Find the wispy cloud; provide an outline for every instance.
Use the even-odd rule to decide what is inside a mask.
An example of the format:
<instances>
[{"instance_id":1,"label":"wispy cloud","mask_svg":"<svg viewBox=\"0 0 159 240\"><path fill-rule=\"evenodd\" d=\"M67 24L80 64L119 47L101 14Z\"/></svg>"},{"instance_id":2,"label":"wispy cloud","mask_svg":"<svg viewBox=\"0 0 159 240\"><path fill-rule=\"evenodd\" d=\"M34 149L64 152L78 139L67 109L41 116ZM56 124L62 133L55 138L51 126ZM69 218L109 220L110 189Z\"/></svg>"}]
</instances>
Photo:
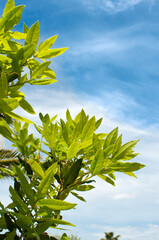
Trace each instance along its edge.
<instances>
[{"instance_id":1,"label":"wispy cloud","mask_svg":"<svg viewBox=\"0 0 159 240\"><path fill-rule=\"evenodd\" d=\"M143 3L147 3L151 5L154 3L154 0L121 0L99 0L95 1L89 0L84 0L83 3L84 3L86 7L93 10L98 8L103 10L109 13L115 13L127 10L128 9L132 9L137 5Z\"/></svg>"}]
</instances>

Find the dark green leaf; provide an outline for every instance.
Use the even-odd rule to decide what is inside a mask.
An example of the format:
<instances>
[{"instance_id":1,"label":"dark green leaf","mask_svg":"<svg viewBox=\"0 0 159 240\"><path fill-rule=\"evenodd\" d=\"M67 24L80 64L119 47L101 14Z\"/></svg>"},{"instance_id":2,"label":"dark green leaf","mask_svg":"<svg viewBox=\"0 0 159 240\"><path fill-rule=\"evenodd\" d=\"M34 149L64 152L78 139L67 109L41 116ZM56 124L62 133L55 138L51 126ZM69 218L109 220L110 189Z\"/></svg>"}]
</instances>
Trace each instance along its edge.
<instances>
[{"instance_id":1,"label":"dark green leaf","mask_svg":"<svg viewBox=\"0 0 159 240\"><path fill-rule=\"evenodd\" d=\"M63 187L66 188L69 184L70 186L73 182L74 184L74 182L78 176L80 170L82 166L82 159L80 159L75 162L73 164L69 169L68 167L66 174L65 173L64 178Z\"/></svg>"}]
</instances>

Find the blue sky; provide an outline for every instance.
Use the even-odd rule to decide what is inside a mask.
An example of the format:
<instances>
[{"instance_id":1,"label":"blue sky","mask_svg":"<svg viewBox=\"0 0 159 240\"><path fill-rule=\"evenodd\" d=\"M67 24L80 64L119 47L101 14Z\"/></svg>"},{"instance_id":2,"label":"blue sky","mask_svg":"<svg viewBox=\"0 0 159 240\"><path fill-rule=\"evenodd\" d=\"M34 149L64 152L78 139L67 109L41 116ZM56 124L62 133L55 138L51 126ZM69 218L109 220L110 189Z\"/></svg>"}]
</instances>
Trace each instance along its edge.
<instances>
[{"instance_id":1,"label":"blue sky","mask_svg":"<svg viewBox=\"0 0 159 240\"><path fill-rule=\"evenodd\" d=\"M158 185L159 179L158 151L159 141L159 98L158 94L159 88L159 2L148 0L71 0L64 1L60 0L42 0L27 1L17 0L16 4L25 4L24 14L18 30L22 30L23 20L29 27L39 19L41 28L40 39L43 40L57 34L59 35L54 47L69 47L68 51L54 60L52 67L55 71L59 83L51 85L53 86L24 88L25 93L37 112L49 113L53 115L57 114L63 118L68 107L73 115L77 114L83 107L88 114L103 118L103 123L100 131L108 132L117 126L124 135L124 141L141 138L136 150L141 155L135 160L143 163L148 166L137 173L138 179L133 179L121 174L117 175L116 188L97 180L96 189L84 194L88 203L79 203L76 210L65 213L65 219L75 223L77 227L71 231L80 235L82 240L98 240L103 237L105 231L113 231L117 234L121 234L121 240L159 240L159 219L158 215L159 205L159 189ZM7 196L4 183L3 198L6 202ZM6 1L2 2L0 7L1 11ZM35 115L32 120L38 121ZM71 197L70 201L76 201ZM26 113L22 114L27 117Z\"/></svg>"}]
</instances>

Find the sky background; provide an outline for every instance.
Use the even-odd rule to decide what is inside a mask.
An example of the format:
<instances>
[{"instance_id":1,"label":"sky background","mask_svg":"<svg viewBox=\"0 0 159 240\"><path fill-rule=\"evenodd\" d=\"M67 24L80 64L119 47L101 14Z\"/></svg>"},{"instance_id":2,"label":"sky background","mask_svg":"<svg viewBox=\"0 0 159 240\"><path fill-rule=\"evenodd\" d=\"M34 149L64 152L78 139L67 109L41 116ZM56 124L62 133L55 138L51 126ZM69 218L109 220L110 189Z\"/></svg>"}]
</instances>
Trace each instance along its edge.
<instances>
[{"instance_id":1,"label":"sky background","mask_svg":"<svg viewBox=\"0 0 159 240\"><path fill-rule=\"evenodd\" d=\"M99 180L95 183L96 189L82 195L86 198L87 203L81 203L72 197L70 201L79 203L76 210L69 211L64 214L65 219L75 224L77 228L71 229L71 233L77 233L81 240L98 240L104 236L104 232L113 231L121 236L121 240L159 240L159 156L158 152L159 146L159 94L159 0L145 0L42 0L27 1L17 0L16 5L25 4L24 14L17 30L22 31L23 20L29 27L39 19L40 25L40 41L58 34L58 38L54 46L57 48L62 47L69 47L69 50L62 55L54 59L52 67L59 82L50 86L38 87L31 86L23 88L27 98L37 113L41 112L53 115L57 114L61 117L65 117L65 111L68 107L74 117L82 108L91 116L103 117L103 122L99 130L103 132L108 132L119 125L119 132L123 134L123 142L141 138L135 150L141 154L135 160L148 165L137 173L137 180L117 173L116 188ZM3 183L1 195L2 202L9 201L7 197L8 193L6 189L9 183ZM1 13L6 1L2 0L0 6ZM32 116L33 121L38 121L37 116ZM30 117L26 113L22 113L26 117Z\"/></svg>"}]
</instances>

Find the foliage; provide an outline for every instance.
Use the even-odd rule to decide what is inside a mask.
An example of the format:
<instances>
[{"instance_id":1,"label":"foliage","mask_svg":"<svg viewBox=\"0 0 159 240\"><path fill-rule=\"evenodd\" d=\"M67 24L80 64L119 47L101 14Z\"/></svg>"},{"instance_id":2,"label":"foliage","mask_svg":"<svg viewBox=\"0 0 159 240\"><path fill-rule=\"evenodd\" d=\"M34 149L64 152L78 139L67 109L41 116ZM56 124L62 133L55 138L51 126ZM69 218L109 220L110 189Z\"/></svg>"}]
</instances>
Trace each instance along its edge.
<instances>
[{"instance_id":1,"label":"foliage","mask_svg":"<svg viewBox=\"0 0 159 240\"><path fill-rule=\"evenodd\" d=\"M120 235L118 235L114 237L114 234L115 233L111 232L106 233L105 231L105 238L100 239L103 240L119 240Z\"/></svg>"},{"instance_id":2,"label":"foliage","mask_svg":"<svg viewBox=\"0 0 159 240\"><path fill-rule=\"evenodd\" d=\"M135 177L134 172L145 166L136 162L130 162L128 161L138 155L132 151L138 141L131 141L122 145L122 135L118 136L118 128L113 129L109 134L96 132L103 119L96 120L95 116L90 118L83 110L73 119L69 111L66 112L66 120L55 121L57 116L50 117L49 115L38 114L42 125L38 125L14 113L13 110L19 106L31 114L35 113L32 106L27 102L24 95L19 89L26 84L37 85L51 84L55 82L55 74L49 67L52 62L47 60L64 52L67 48L57 49L49 49L56 40L56 36L50 38L37 46L39 37L39 23L37 22L29 28L24 24L24 28L23 33L11 31L20 20L24 6L15 7L14 0L8 0L0 22L0 92L2 93L0 99L0 134L9 139L19 153L16 157L16 163L18 160L18 165L14 164L7 168L5 162L8 155L2 157L4 161L0 169L1 179L6 174L14 179L14 186L9 187L11 202L7 207L0 203L0 231L3 231L0 237L7 239L53 239L53 237L49 237L45 232L48 228L59 229L59 225L70 226L74 226L73 224L62 219L62 211L76 208L76 204L65 201L69 194L82 201L86 201L78 192L88 191L94 188L93 182L95 175L110 184L115 185L115 172L121 172L131 176ZM29 134L29 123L33 123L41 138L36 138L33 134ZM65 233L61 236L61 240L69 240ZM22 73L26 67L29 71L29 75ZM24 44L15 41L15 39L23 40ZM12 128L7 124L13 119ZM21 121L26 122L21 125Z\"/></svg>"},{"instance_id":3,"label":"foliage","mask_svg":"<svg viewBox=\"0 0 159 240\"><path fill-rule=\"evenodd\" d=\"M57 36L54 36L42 42L38 46L40 28L39 26L39 22L34 23L30 28L24 23L23 32L13 31L14 26L18 24L21 18L24 6L25 5L15 6L14 0L8 0L3 12L2 17L0 20L0 94L0 134L4 135L6 138L11 139L11 132L6 122L10 123L11 118L26 122L33 123L31 121L22 117L18 115L13 112L17 107L20 107L31 114L35 114L35 112L31 105L28 103L23 92L19 91L23 86L27 84L34 85L44 85L51 84L57 81L56 78L55 73L51 70L50 66L52 62L50 59L55 57L61 54L67 50L67 48L51 49L52 46L56 40Z\"/></svg>"}]
</instances>

